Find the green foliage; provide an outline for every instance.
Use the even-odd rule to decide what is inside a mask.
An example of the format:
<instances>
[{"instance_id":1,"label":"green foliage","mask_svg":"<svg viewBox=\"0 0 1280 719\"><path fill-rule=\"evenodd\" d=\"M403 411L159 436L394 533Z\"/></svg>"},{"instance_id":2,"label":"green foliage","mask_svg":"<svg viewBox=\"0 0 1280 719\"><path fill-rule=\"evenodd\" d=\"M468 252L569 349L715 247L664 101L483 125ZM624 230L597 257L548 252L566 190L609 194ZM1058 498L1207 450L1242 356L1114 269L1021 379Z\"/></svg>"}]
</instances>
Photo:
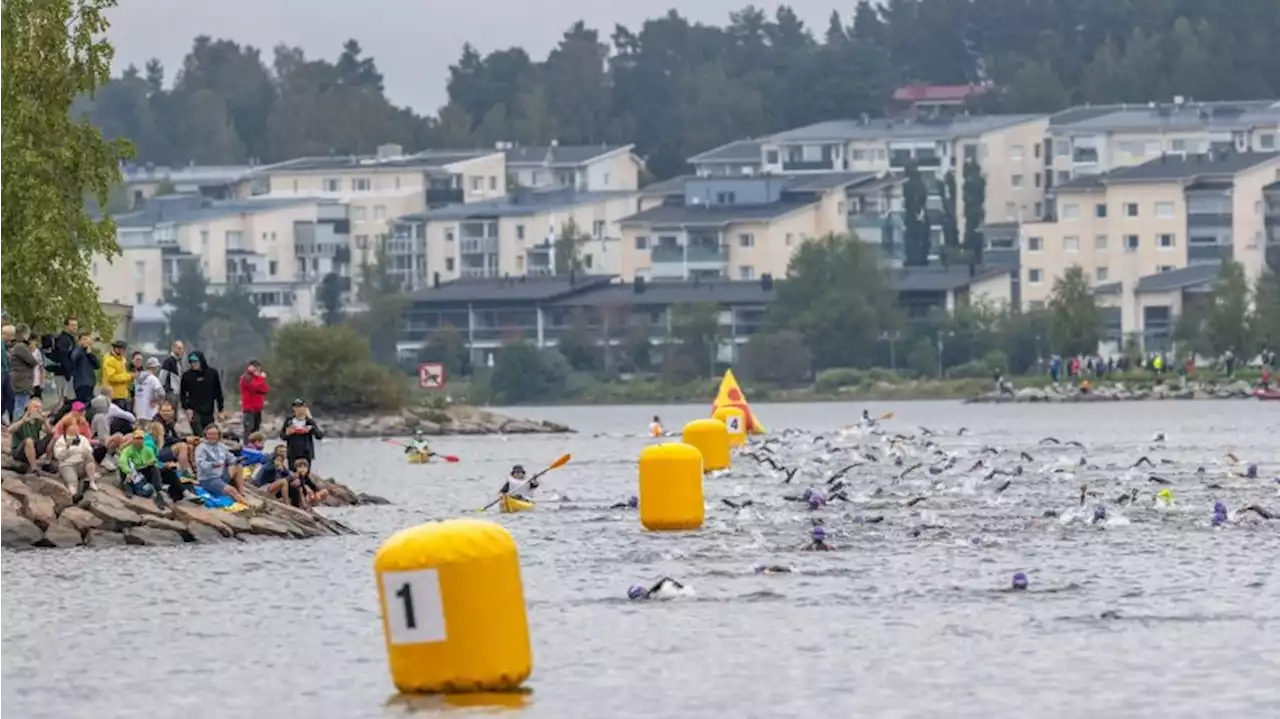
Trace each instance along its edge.
<instances>
[{"instance_id":1,"label":"green foliage","mask_svg":"<svg viewBox=\"0 0 1280 719\"><path fill-rule=\"evenodd\" d=\"M569 326L559 339L557 348L574 370L591 371L599 368L601 352L591 331L587 314L579 308L572 312Z\"/></svg>"},{"instance_id":2,"label":"green foliage","mask_svg":"<svg viewBox=\"0 0 1280 719\"><path fill-rule=\"evenodd\" d=\"M865 366L871 363L880 331L891 328L896 319L891 307L891 299L873 249L851 237L829 235L802 243L791 259L787 278L777 282L776 298L767 315L768 325L774 329L790 329L799 332L812 355L815 368Z\"/></svg>"},{"instance_id":3,"label":"green foliage","mask_svg":"<svg viewBox=\"0 0 1280 719\"><path fill-rule=\"evenodd\" d=\"M927 212L928 189L916 161L910 160L906 167L906 180L903 187L904 216L905 230L904 235L905 267L927 266L930 250L930 225Z\"/></svg>"},{"instance_id":4,"label":"green foliage","mask_svg":"<svg viewBox=\"0 0 1280 719\"><path fill-rule=\"evenodd\" d=\"M804 344L803 337L791 329L777 332L758 332L750 336L742 349L743 375L753 381L767 382L784 386L798 384L809 375L812 357Z\"/></svg>"},{"instance_id":5,"label":"green foliage","mask_svg":"<svg viewBox=\"0 0 1280 719\"><path fill-rule=\"evenodd\" d=\"M960 205L957 189L957 183L955 174L953 170L948 170L945 174L940 189L940 196L942 208L942 224L943 246L940 253L944 267L960 259L960 223L956 213Z\"/></svg>"},{"instance_id":6,"label":"green foliage","mask_svg":"<svg viewBox=\"0 0 1280 719\"><path fill-rule=\"evenodd\" d=\"M927 337L919 337L912 345L907 357L907 365L911 372L920 377L929 377L938 376L940 368L938 351L935 341Z\"/></svg>"},{"instance_id":7,"label":"green foliage","mask_svg":"<svg viewBox=\"0 0 1280 719\"><path fill-rule=\"evenodd\" d=\"M211 366L225 372L227 377L236 377L249 361L256 359L260 360L268 354L268 342L265 335L261 334L248 324L215 316L204 323L193 347L204 352Z\"/></svg>"},{"instance_id":8,"label":"green foliage","mask_svg":"<svg viewBox=\"0 0 1280 719\"><path fill-rule=\"evenodd\" d=\"M1251 357L1255 349L1249 326L1250 300L1250 289L1244 274L1243 266L1233 260L1222 263L1219 275L1214 281L1209 300L1203 308L1204 332L1207 347L1215 353L1231 351L1241 358Z\"/></svg>"},{"instance_id":9,"label":"green foliage","mask_svg":"<svg viewBox=\"0 0 1280 719\"><path fill-rule=\"evenodd\" d=\"M446 323L434 332L420 350L417 358L419 362L443 364L447 380L454 378L460 378L471 373L470 353L466 347L465 339L454 325Z\"/></svg>"},{"instance_id":10,"label":"green foliage","mask_svg":"<svg viewBox=\"0 0 1280 719\"><path fill-rule=\"evenodd\" d=\"M987 182L979 164L975 161L969 161L965 163L963 175L964 183L963 195L964 207L964 224L963 245L969 264L978 265L982 263L985 240L981 229L985 223L986 186Z\"/></svg>"},{"instance_id":11,"label":"green foliage","mask_svg":"<svg viewBox=\"0 0 1280 719\"><path fill-rule=\"evenodd\" d=\"M384 367L396 367L398 358L397 343L400 337L403 316L409 300L402 294L402 281L392 272L385 241L379 241L376 245L373 258L362 258L358 296L365 306L366 310L349 318L348 323L364 335L369 343L373 360Z\"/></svg>"},{"instance_id":12,"label":"green foliage","mask_svg":"<svg viewBox=\"0 0 1280 719\"><path fill-rule=\"evenodd\" d=\"M679 303L671 307L671 335L677 346L667 348L667 355L664 360L664 371L678 381L688 381L701 377L709 377L715 374L714 362L720 335L719 307L715 302Z\"/></svg>"},{"instance_id":13,"label":"green foliage","mask_svg":"<svg viewBox=\"0 0 1280 719\"><path fill-rule=\"evenodd\" d=\"M316 301L321 311L321 318L324 324L331 326L339 324L343 321L345 300L342 285L342 278L335 273L331 272L323 277L316 290Z\"/></svg>"},{"instance_id":14,"label":"green foliage","mask_svg":"<svg viewBox=\"0 0 1280 719\"><path fill-rule=\"evenodd\" d=\"M628 369L632 371L647 370L652 367L652 343L650 337L650 327L646 318L635 323L628 332L623 344L624 358L626 365L623 369Z\"/></svg>"},{"instance_id":15,"label":"green foliage","mask_svg":"<svg viewBox=\"0 0 1280 719\"><path fill-rule=\"evenodd\" d=\"M179 274L166 299L173 308L168 316L168 335L171 340L184 340L191 349L201 349L210 355L211 362L218 356L221 361L220 369L228 369L252 358L263 356L272 331L269 324L243 288L233 285L220 295L208 293L208 284L197 263L188 261L180 266ZM207 345L206 340L214 341L216 346Z\"/></svg>"},{"instance_id":16,"label":"green foliage","mask_svg":"<svg viewBox=\"0 0 1280 719\"><path fill-rule=\"evenodd\" d=\"M541 351L521 340L504 346L499 353L488 384L494 401L504 404L516 404L541 401L554 397L563 392L570 369L563 355L554 351Z\"/></svg>"},{"instance_id":17,"label":"green foliage","mask_svg":"<svg viewBox=\"0 0 1280 719\"><path fill-rule=\"evenodd\" d=\"M557 273L564 274L572 272L580 272L584 270L581 254L582 245L590 238L578 228L575 220L571 217L561 227L553 243L554 267Z\"/></svg>"},{"instance_id":18,"label":"green foliage","mask_svg":"<svg viewBox=\"0 0 1280 719\"><path fill-rule=\"evenodd\" d=\"M274 335L273 354L269 364L272 389L271 401L279 410L285 410L293 398L305 398L316 411L340 415L398 411L406 393L402 376L371 361L367 339L350 327L341 326L329 327L304 324L291 324L279 328Z\"/></svg>"},{"instance_id":19,"label":"green foliage","mask_svg":"<svg viewBox=\"0 0 1280 719\"><path fill-rule=\"evenodd\" d=\"M165 175L157 184L154 194L157 197L177 194L177 189L169 176Z\"/></svg>"},{"instance_id":20,"label":"green foliage","mask_svg":"<svg viewBox=\"0 0 1280 719\"><path fill-rule=\"evenodd\" d=\"M1063 355L1092 354L1097 352L1102 330L1101 314L1097 306L1088 281L1081 267L1073 264L1056 282L1048 304L1050 315L1050 334L1054 351Z\"/></svg>"},{"instance_id":21,"label":"green foliage","mask_svg":"<svg viewBox=\"0 0 1280 719\"><path fill-rule=\"evenodd\" d=\"M108 207L110 190L120 182L119 163L131 155L132 148L126 141L105 141L98 127L72 118L71 108L76 97L108 82L113 49L103 36L108 26L105 12L117 4L112 0L5 0L0 15L2 84L4 181L0 201L4 236L2 304L14 319L46 330L60 327L66 315L78 316L82 326L109 334L115 328L99 305L97 287L90 274L93 255L117 256L115 224L108 215L97 220L87 212L84 197L91 197L99 207Z\"/></svg>"},{"instance_id":22,"label":"green foliage","mask_svg":"<svg viewBox=\"0 0 1280 719\"><path fill-rule=\"evenodd\" d=\"M1255 312L1250 324L1253 330L1255 339L1260 348L1280 352L1280 275L1273 271L1268 270L1259 277L1254 294Z\"/></svg>"}]
</instances>

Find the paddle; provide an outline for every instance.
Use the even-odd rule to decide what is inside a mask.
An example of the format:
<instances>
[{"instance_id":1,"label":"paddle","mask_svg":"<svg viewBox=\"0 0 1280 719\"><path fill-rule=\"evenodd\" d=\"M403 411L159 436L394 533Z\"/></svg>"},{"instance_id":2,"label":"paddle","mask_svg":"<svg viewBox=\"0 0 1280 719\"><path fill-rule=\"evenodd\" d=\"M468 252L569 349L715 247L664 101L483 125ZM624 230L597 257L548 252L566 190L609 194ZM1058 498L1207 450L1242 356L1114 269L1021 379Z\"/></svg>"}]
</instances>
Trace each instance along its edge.
<instances>
[{"instance_id":1,"label":"paddle","mask_svg":"<svg viewBox=\"0 0 1280 719\"><path fill-rule=\"evenodd\" d=\"M535 474L528 479L511 488L509 493L514 493L519 489L532 482L551 471L560 467L568 463L571 458L571 454L565 454L558 459L545 469ZM502 499L501 496L480 509L475 512L484 512L499 503Z\"/></svg>"},{"instance_id":2,"label":"paddle","mask_svg":"<svg viewBox=\"0 0 1280 719\"><path fill-rule=\"evenodd\" d=\"M891 411L885 413L878 417L878 420L881 421L893 419L895 413Z\"/></svg>"},{"instance_id":3,"label":"paddle","mask_svg":"<svg viewBox=\"0 0 1280 719\"><path fill-rule=\"evenodd\" d=\"M451 455L444 455L428 451L427 456L430 457L439 457L450 463L455 463L461 461L458 457ZM383 438L383 441L401 447L409 447L407 445L391 438Z\"/></svg>"}]
</instances>

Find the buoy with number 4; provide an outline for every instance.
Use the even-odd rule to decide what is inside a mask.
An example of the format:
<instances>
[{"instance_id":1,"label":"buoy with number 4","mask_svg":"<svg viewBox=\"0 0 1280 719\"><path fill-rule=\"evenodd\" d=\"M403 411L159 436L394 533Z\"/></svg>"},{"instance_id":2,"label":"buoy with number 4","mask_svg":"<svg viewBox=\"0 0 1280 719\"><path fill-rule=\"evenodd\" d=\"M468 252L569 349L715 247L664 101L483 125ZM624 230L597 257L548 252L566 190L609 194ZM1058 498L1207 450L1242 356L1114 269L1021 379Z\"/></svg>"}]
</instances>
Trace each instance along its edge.
<instances>
[{"instance_id":1,"label":"buoy with number 4","mask_svg":"<svg viewBox=\"0 0 1280 719\"><path fill-rule=\"evenodd\" d=\"M377 552L374 562L391 676L398 690L405 693L443 693L516 690L532 672L532 655L517 547L509 532L499 524L472 518L425 523L399 532L387 539Z\"/></svg>"},{"instance_id":2,"label":"buoy with number 4","mask_svg":"<svg viewBox=\"0 0 1280 719\"><path fill-rule=\"evenodd\" d=\"M721 421L727 428L730 447L737 447L746 443L746 415L741 409L731 406L725 406L716 409L713 416L717 420Z\"/></svg>"}]
</instances>

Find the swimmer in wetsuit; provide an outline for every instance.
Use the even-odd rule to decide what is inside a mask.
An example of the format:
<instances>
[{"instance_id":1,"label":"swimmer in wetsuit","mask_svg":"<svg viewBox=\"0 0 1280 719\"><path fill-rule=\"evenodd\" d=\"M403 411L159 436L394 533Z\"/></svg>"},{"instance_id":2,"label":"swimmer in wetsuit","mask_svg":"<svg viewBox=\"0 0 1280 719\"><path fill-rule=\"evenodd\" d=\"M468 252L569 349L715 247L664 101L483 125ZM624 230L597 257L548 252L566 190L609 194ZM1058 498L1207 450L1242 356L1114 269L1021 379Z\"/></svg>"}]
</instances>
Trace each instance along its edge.
<instances>
[{"instance_id":1,"label":"swimmer in wetsuit","mask_svg":"<svg viewBox=\"0 0 1280 719\"><path fill-rule=\"evenodd\" d=\"M1014 591L1025 591L1028 587L1028 579L1025 573L1021 572L1016 572L1012 578L1011 589Z\"/></svg>"},{"instance_id":2,"label":"swimmer in wetsuit","mask_svg":"<svg viewBox=\"0 0 1280 719\"><path fill-rule=\"evenodd\" d=\"M735 510L741 510L753 506L754 504L753 500L748 499L738 502L728 499L721 499L721 502L725 505Z\"/></svg>"},{"instance_id":3,"label":"swimmer in wetsuit","mask_svg":"<svg viewBox=\"0 0 1280 719\"><path fill-rule=\"evenodd\" d=\"M820 525L812 526L810 531L811 541L800 549L803 551L831 551L836 548L826 542L826 531L824 527Z\"/></svg>"},{"instance_id":4,"label":"swimmer in wetsuit","mask_svg":"<svg viewBox=\"0 0 1280 719\"><path fill-rule=\"evenodd\" d=\"M500 495L505 496L509 495L515 499L528 501L532 492L539 487L539 481L535 479L521 486L526 476L524 468L520 465L514 465L511 471L509 480L504 483L499 491ZM519 489L519 493L512 493L515 489Z\"/></svg>"},{"instance_id":5,"label":"swimmer in wetsuit","mask_svg":"<svg viewBox=\"0 0 1280 719\"><path fill-rule=\"evenodd\" d=\"M610 509L637 509L639 502L638 497L633 495L623 502L619 502L611 505Z\"/></svg>"},{"instance_id":6,"label":"swimmer in wetsuit","mask_svg":"<svg viewBox=\"0 0 1280 719\"><path fill-rule=\"evenodd\" d=\"M639 585L632 585L628 591L628 598L634 601L655 598L670 598L684 589L684 585L669 577L664 577L648 589Z\"/></svg>"}]
</instances>

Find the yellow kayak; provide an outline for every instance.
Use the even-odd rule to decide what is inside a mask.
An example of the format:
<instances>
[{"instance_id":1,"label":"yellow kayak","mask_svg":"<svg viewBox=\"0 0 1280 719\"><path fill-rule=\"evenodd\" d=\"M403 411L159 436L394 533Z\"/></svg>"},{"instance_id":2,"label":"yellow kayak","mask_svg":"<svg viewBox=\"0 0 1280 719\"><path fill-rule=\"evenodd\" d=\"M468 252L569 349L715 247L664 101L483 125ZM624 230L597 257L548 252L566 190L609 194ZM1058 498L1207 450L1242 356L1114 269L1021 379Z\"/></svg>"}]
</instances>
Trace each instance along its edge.
<instances>
[{"instance_id":1,"label":"yellow kayak","mask_svg":"<svg viewBox=\"0 0 1280 719\"><path fill-rule=\"evenodd\" d=\"M514 513L534 510L535 505L533 502L508 496L503 496L500 501L499 505L501 513Z\"/></svg>"},{"instance_id":2,"label":"yellow kayak","mask_svg":"<svg viewBox=\"0 0 1280 719\"><path fill-rule=\"evenodd\" d=\"M430 455L421 453L411 452L406 455L408 462L414 464L428 463L430 459Z\"/></svg>"}]
</instances>

